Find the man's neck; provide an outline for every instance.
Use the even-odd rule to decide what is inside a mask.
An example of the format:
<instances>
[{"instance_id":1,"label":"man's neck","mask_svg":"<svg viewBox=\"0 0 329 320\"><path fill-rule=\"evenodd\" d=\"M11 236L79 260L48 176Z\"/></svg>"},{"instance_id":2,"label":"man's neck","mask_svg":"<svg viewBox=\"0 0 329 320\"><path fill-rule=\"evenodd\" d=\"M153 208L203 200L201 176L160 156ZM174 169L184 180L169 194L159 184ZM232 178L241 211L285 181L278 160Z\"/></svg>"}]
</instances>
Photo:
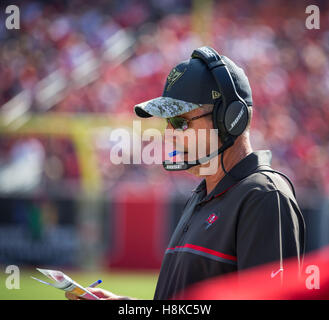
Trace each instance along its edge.
<instances>
[{"instance_id":1,"label":"man's neck","mask_svg":"<svg viewBox=\"0 0 329 320\"><path fill-rule=\"evenodd\" d=\"M223 160L225 169L227 172L235 166L239 162L243 159L253 151L250 144L245 144L235 143L233 146L225 151ZM222 179L226 175L222 168L220 159L221 155L219 155L218 158L219 163L217 172L215 174L205 177L206 182L207 194L210 194L211 192Z\"/></svg>"}]
</instances>

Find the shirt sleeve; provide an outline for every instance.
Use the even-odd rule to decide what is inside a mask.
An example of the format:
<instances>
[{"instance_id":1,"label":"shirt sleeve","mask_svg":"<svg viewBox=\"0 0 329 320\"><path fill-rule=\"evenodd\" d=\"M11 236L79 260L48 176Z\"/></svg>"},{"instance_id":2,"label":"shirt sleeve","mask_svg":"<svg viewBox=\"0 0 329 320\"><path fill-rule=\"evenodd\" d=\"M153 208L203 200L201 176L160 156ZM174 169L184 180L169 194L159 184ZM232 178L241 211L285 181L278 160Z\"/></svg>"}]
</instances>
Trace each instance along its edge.
<instances>
[{"instance_id":1,"label":"shirt sleeve","mask_svg":"<svg viewBox=\"0 0 329 320\"><path fill-rule=\"evenodd\" d=\"M247 200L240 213L237 229L237 254L238 270L241 270L274 261L278 269L284 267L284 259L291 257L297 257L296 262L300 266L300 261L304 248L304 222L299 208L295 201L286 196L279 191L274 190L265 192L261 191Z\"/></svg>"}]
</instances>

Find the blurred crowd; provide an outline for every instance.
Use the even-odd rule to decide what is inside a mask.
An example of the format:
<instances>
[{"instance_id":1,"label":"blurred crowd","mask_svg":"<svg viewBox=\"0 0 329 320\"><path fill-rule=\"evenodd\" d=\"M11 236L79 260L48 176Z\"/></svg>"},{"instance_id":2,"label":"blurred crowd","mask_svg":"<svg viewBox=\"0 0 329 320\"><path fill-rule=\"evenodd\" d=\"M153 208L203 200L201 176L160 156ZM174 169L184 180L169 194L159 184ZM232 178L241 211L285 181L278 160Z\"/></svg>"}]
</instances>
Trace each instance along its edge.
<instances>
[{"instance_id":1,"label":"blurred crowd","mask_svg":"<svg viewBox=\"0 0 329 320\"><path fill-rule=\"evenodd\" d=\"M38 91L44 78L59 71L63 89L59 98L47 107L48 111L78 113L133 114L133 104L161 95L165 80L172 67L180 61L188 59L194 48L203 45L210 45L245 69L253 91L254 109L251 136L254 149L266 148L273 151L273 167L288 174L298 188L300 197L312 197L319 194L329 195L329 162L328 158L329 142L329 6L324 2L318 1L321 17L320 30L308 30L305 25L307 4L302 1L205 1L203 6L211 6L208 12L194 1L130 1L126 0L85 2L81 0L67 1L25 1L21 6L21 30L6 30L2 25L0 31L0 106L4 104L21 92L27 90L32 98L30 108L34 111L45 111L38 101ZM103 58L110 39L122 31L134 39L123 62ZM92 67L92 76L79 86L74 83L76 69L87 56ZM152 179L165 176L162 171L151 169ZM72 148L64 147L61 156L72 157ZM136 164L129 169L129 176L134 171L142 171ZM75 176L78 169L71 169ZM111 174L107 172L105 176L110 179ZM208 13L205 19L204 12Z\"/></svg>"}]
</instances>

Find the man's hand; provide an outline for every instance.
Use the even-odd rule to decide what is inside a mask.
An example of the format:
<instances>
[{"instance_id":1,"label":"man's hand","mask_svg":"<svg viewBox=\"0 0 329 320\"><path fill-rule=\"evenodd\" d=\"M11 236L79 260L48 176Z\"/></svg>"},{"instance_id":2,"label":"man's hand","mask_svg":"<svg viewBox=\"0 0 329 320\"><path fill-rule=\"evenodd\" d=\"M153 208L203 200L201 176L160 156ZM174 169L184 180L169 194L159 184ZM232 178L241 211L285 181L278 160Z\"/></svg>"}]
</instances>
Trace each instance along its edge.
<instances>
[{"instance_id":1,"label":"man's hand","mask_svg":"<svg viewBox=\"0 0 329 320\"><path fill-rule=\"evenodd\" d=\"M99 288L87 288L88 290L89 291L98 297L102 300L128 300L132 298L127 297L119 296L112 293L106 290ZM81 297L78 296L71 293L66 292L65 295L66 298L70 300L86 300L85 298Z\"/></svg>"}]
</instances>

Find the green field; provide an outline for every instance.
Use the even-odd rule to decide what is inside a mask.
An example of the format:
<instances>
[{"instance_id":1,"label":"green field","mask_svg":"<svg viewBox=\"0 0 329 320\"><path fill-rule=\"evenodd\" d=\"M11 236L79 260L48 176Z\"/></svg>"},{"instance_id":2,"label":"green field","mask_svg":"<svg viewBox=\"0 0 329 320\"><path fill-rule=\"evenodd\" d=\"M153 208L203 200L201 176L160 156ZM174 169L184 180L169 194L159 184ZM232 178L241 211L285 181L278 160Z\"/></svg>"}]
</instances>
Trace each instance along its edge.
<instances>
[{"instance_id":1,"label":"green field","mask_svg":"<svg viewBox=\"0 0 329 320\"><path fill-rule=\"evenodd\" d=\"M153 299L158 273L108 272L83 272L60 270L65 272L70 277L82 285L87 286L100 278L103 282L99 287L109 290L116 294L134 297L138 299ZM65 299L64 292L38 282L32 279L31 276L47 281L47 277L35 270L31 269L32 270L25 270L20 272L20 289L7 289L5 284L8 274L1 272L0 275L0 300L61 300Z\"/></svg>"}]
</instances>

